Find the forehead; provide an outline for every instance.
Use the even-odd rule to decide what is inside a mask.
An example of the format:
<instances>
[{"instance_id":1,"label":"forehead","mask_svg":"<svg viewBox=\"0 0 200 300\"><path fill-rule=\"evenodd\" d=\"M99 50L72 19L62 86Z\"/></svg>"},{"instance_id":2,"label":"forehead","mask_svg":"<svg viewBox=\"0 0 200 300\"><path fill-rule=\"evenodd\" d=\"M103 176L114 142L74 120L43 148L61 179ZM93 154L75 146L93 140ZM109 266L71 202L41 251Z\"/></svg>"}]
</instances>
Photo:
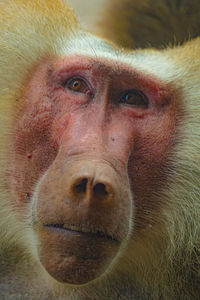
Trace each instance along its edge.
<instances>
[{"instance_id":1,"label":"forehead","mask_svg":"<svg viewBox=\"0 0 200 300\"><path fill-rule=\"evenodd\" d=\"M96 60L100 60L104 59L109 60L111 66L113 63L113 68L117 69L117 64L122 64L127 65L127 68L132 68L140 73L144 73L147 75L152 75L159 78L159 79L167 82L171 82L171 78L176 74L176 69L173 61L164 51L160 51L151 49L147 50L126 50L118 48L106 41L95 36L91 34L80 31L76 36L71 36L71 38L62 41L62 42L59 46L59 54L64 57L73 55L84 56L90 57Z\"/></svg>"}]
</instances>

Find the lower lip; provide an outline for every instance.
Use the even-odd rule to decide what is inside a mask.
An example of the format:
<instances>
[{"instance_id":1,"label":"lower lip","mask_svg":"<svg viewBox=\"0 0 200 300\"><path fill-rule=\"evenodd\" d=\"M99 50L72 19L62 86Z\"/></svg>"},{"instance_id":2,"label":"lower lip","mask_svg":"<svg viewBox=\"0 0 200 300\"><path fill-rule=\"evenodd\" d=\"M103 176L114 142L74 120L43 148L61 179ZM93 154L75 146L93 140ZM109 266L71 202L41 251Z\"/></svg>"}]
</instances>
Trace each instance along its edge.
<instances>
[{"instance_id":1,"label":"lower lip","mask_svg":"<svg viewBox=\"0 0 200 300\"><path fill-rule=\"evenodd\" d=\"M85 284L94 279L97 278L103 274L113 260L120 248L120 242L114 240L109 236L87 232L76 231L69 229L56 227L49 225L45 225L39 228L38 227L39 249L39 257L42 264L50 275L60 282L72 284Z\"/></svg>"}]
</instances>

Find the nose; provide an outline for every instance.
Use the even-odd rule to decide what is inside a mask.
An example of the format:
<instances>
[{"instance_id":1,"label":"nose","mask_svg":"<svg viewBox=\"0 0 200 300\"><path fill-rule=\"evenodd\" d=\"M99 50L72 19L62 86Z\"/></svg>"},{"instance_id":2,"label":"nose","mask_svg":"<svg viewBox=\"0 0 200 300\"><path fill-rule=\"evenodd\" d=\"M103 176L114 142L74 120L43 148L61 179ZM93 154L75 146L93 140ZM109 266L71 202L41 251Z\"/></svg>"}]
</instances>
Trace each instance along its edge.
<instances>
[{"instance_id":1,"label":"nose","mask_svg":"<svg viewBox=\"0 0 200 300\"><path fill-rule=\"evenodd\" d=\"M92 204L97 203L101 205L113 204L116 198L118 191L118 186L117 182L118 180L116 171L108 164L99 162L91 161L84 161L74 163L68 170L65 176L64 180L66 187L67 191L67 195L70 200L77 201L87 201Z\"/></svg>"},{"instance_id":2,"label":"nose","mask_svg":"<svg viewBox=\"0 0 200 300\"><path fill-rule=\"evenodd\" d=\"M72 197L75 198L84 198L96 200L100 201L103 200L108 200L112 197L114 196L114 191L112 187L106 182L102 180L103 181L98 181L98 177L95 181L95 177L78 177L75 181L70 184L72 184L70 188Z\"/></svg>"}]
</instances>

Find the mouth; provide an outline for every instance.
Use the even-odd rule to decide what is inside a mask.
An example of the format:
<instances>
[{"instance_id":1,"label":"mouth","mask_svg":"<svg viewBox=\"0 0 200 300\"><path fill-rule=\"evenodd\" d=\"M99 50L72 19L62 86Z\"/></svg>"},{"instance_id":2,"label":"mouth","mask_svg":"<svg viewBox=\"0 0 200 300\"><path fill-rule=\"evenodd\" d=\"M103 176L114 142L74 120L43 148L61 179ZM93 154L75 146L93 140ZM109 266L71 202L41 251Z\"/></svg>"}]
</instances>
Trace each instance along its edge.
<instances>
[{"instance_id":1,"label":"mouth","mask_svg":"<svg viewBox=\"0 0 200 300\"><path fill-rule=\"evenodd\" d=\"M86 284L92 280L101 276L109 267L109 266L116 256L120 248L121 243L112 235L92 226L78 225L62 223L56 223L52 224L44 224L37 228L37 235L39 242L39 257L40 261L48 273L59 282L73 284Z\"/></svg>"},{"instance_id":2,"label":"mouth","mask_svg":"<svg viewBox=\"0 0 200 300\"><path fill-rule=\"evenodd\" d=\"M92 236L97 237L115 242L119 242L113 235L109 234L106 233L100 230L98 230L94 228L90 228L83 226L72 225L66 224L62 223L64 224L48 224L42 225L45 227L63 234L76 233L80 235L86 235L86 236L91 238Z\"/></svg>"}]
</instances>

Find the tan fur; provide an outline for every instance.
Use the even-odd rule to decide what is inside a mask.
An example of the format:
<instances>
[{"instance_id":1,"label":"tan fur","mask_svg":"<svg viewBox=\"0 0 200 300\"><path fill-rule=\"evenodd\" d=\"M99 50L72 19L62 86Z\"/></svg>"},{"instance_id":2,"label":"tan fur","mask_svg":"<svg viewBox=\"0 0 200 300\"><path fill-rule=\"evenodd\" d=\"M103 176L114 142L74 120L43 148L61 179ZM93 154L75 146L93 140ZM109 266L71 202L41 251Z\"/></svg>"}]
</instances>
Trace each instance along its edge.
<instances>
[{"instance_id":1,"label":"tan fur","mask_svg":"<svg viewBox=\"0 0 200 300\"><path fill-rule=\"evenodd\" d=\"M200 33L200 2L197 0L139 0L114 0L109 2L105 10L105 16L101 22L99 30L105 37L124 47L133 48L144 48L148 47L163 48L170 44L175 45L184 43L188 39L197 37Z\"/></svg>"},{"instance_id":2,"label":"tan fur","mask_svg":"<svg viewBox=\"0 0 200 300\"><path fill-rule=\"evenodd\" d=\"M7 0L7 4L0 2L0 141L1 145L0 158L0 237L1 241L0 292L0 298L5 299L29 299L104 300L131 299L198 300L200 291L200 179L200 96L200 40L196 39L181 47L161 51L153 50L148 50L124 53L123 51L112 47L82 32L76 45L72 42L67 49L66 42L71 37L77 39L73 32L78 32L79 27L71 10L59 1ZM153 213L149 218L155 221L153 226L142 231L139 237L134 238L134 233L117 265L100 280L84 287L69 287L47 278L44 270L35 258L35 254L32 247L36 243L31 237L31 231L29 221L30 208L26 207L20 211L22 220L13 211L14 195L10 195L6 190L5 165L9 160L11 136L13 135L13 128L22 106L18 99L23 99L24 89L32 71L40 60L47 57L63 56L66 50L77 53L82 52L92 56L112 57L114 66L120 60L148 74L152 74L159 77L176 91L181 103L180 116L181 121L177 129L175 145L171 154L168 175L168 181L163 183L162 191L154 197L162 203L162 209L158 212ZM163 31L158 25L159 32L155 29L147 42L141 30L138 40L127 32L125 24L125 41L122 33L119 41L114 38L118 43L131 47L140 47L149 43L159 47L164 43L172 42L172 37L170 32L167 38L161 39ZM177 37L181 42L187 38L183 29ZM142 25L138 22L133 31L138 32ZM196 19L192 19L191 28L196 27ZM129 5L134 4L136 8L141 4L128 1ZM164 0L161 5L165 5L164 14L167 7ZM127 20L122 16L122 24ZM142 21L140 13L137 20ZM169 28L167 23L163 29ZM138 13L137 8L132 14ZM141 14L147 14L145 9ZM196 35L192 29L192 36ZM140 2L144 5L147 1Z\"/></svg>"}]
</instances>

